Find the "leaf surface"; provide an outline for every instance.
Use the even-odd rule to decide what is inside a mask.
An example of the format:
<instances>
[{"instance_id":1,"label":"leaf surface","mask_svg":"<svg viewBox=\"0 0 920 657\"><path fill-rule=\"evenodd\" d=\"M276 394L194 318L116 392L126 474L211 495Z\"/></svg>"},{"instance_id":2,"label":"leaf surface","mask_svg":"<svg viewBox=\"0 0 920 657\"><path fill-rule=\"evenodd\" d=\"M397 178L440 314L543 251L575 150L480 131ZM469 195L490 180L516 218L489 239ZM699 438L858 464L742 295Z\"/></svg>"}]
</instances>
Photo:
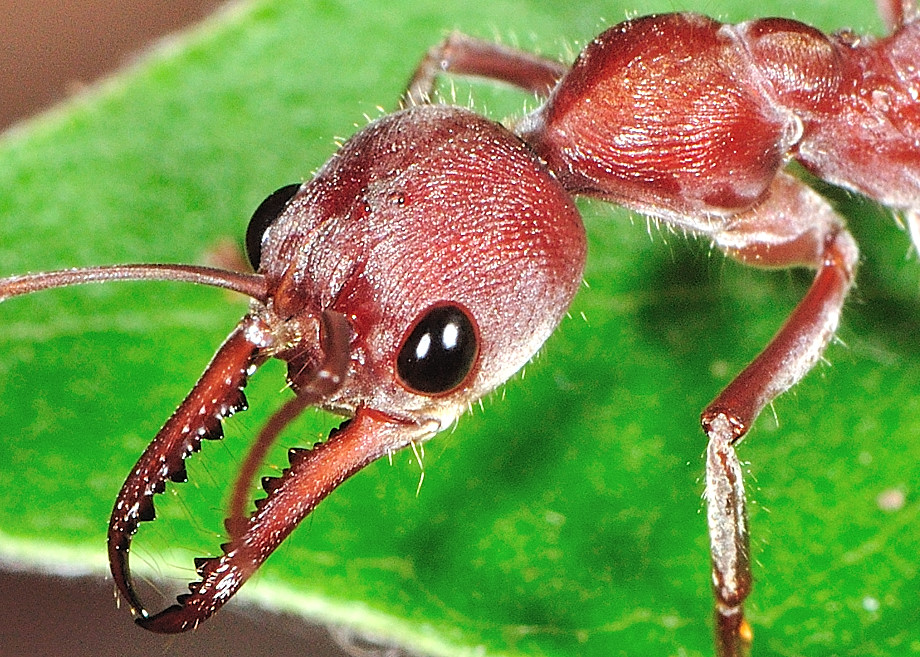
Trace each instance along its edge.
<instances>
[{"instance_id":1,"label":"leaf surface","mask_svg":"<svg viewBox=\"0 0 920 657\"><path fill-rule=\"evenodd\" d=\"M644 219L601 204L582 205L591 243L586 282L567 320L528 369L424 450L424 483L411 451L373 465L344 485L299 528L239 595L254 603L349 627L420 652L441 655L709 655L711 603L702 486L704 437L698 426L699 411L764 345L808 286L810 272L760 272L727 261L703 243L647 226ZM120 261L202 262L229 244L239 246L251 210L274 188L309 177L335 150L334 138L344 138L394 104L419 55L452 28L567 57L600 30L632 13L676 10L674 3L466 1L461 9L441 2L403 0L376 7L356 2L277 1L236 5L78 98L2 136L0 149L0 275ZM917 586L920 376L918 265L889 213L868 203L834 194L864 251L857 287L826 360L792 392L761 418L740 448L748 473L756 585L748 607L756 634L754 655L901 655L918 650ZM220 291L173 284L131 283L46 292L0 305L0 558L37 569L105 572L105 529L113 500L132 465L247 306ZM138 575L183 586L192 576L192 558L217 551L227 488L253 434L284 398L282 366L266 366L247 390L252 409L227 422L227 438L189 461L190 484L172 486L158 500L158 520L141 526L132 560ZM763 0L756 14L793 16L827 29L880 30L868 0L841 15L838 3ZM455 94L496 118L519 112L528 98L458 81ZM271 456L265 475L286 465L283 448L320 441L339 420L309 412ZM744 2L689 1L680 7L739 22L755 14ZM888 512L878 502L883 495L905 494L905 505Z\"/></svg>"}]
</instances>

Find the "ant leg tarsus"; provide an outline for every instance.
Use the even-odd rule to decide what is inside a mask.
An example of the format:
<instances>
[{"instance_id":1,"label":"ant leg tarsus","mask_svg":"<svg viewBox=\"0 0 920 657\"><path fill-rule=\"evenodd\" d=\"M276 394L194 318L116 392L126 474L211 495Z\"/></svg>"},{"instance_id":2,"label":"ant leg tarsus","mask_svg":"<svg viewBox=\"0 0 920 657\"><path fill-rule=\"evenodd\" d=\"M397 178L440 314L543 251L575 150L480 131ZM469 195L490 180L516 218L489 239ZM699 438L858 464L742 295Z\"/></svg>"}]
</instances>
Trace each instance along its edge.
<instances>
[{"instance_id":1,"label":"ant leg tarsus","mask_svg":"<svg viewBox=\"0 0 920 657\"><path fill-rule=\"evenodd\" d=\"M554 60L454 32L439 45L429 50L419 64L400 101L403 107L430 103L438 75L446 73L478 77L503 82L533 93L541 97L546 97L552 89L568 70L568 66Z\"/></svg>"},{"instance_id":2,"label":"ant leg tarsus","mask_svg":"<svg viewBox=\"0 0 920 657\"><path fill-rule=\"evenodd\" d=\"M837 328L840 312L854 276L858 255L857 247L838 216L824 200L800 182L782 173L774 182L765 200L714 236L716 242L725 252L747 263L772 267L810 265L819 270L808 292L770 343L716 398L702 414L701 422L708 438L706 487L716 622L716 638L720 657L737 657L746 654L752 636L744 618L743 603L751 588L749 544L742 471L733 446L740 441L765 405L795 384L815 365Z\"/></svg>"},{"instance_id":3,"label":"ant leg tarsus","mask_svg":"<svg viewBox=\"0 0 920 657\"><path fill-rule=\"evenodd\" d=\"M735 438L731 422L722 414L713 419L708 430L709 438L706 460L706 486L707 518L710 536L713 586L716 596L714 626L718 657L735 657L746 654L751 642L751 629L744 617L743 602L750 592L752 582L745 496L741 466L733 446Z\"/></svg>"}]
</instances>

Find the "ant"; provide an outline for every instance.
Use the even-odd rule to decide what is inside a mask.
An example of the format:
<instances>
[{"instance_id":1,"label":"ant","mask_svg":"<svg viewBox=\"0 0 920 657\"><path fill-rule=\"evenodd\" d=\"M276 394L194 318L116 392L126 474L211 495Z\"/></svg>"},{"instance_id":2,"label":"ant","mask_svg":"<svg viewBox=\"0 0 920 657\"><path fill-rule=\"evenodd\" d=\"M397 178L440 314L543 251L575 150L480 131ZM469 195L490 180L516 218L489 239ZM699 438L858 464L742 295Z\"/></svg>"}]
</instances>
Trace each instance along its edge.
<instances>
[{"instance_id":1,"label":"ant","mask_svg":"<svg viewBox=\"0 0 920 657\"><path fill-rule=\"evenodd\" d=\"M281 187L255 209L244 242L253 274L189 265L121 265L33 274L0 280L0 299L73 284L118 280L173 280L227 288L251 297L250 309L217 352L196 385L145 450L117 497L108 530L109 561L116 585L143 628L174 634L197 626L223 605L320 501L365 465L404 447L425 442L450 425L474 402L500 385L527 363L562 319L581 282L587 241L574 196L594 197L630 208L687 233L703 236L724 253L745 264L772 268L807 267L817 270L812 286L767 347L702 411L701 424L707 437L706 496L715 610L716 654L726 657L745 654L752 636L742 608L752 583L744 486L735 449L765 405L794 385L815 365L834 333L858 263L857 245L830 203L785 168L791 160L819 179L863 194L902 213L915 247L920 248L920 25L915 0L878 0L890 35L876 40L846 32L828 35L791 19L766 18L730 26L696 14L678 13L635 18L609 28L586 47L571 66L457 34L427 53L408 86L400 110L375 120L351 137L309 182ZM221 556L195 560L200 579L168 609L150 615L134 589L127 555L140 522L154 519L154 498L171 481L186 481L184 460L206 440L222 437L221 420L246 407L243 389L253 372L270 357L285 360L295 397L278 410L257 437L234 483ZM468 110L428 102L440 74L471 75L508 83L543 98L543 104L509 129ZM267 495L247 514L247 488L270 445L294 418L313 405L350 418L317 446L289 451L289 465L279 477L262 479Z\"/></svg>"}]
</instances>

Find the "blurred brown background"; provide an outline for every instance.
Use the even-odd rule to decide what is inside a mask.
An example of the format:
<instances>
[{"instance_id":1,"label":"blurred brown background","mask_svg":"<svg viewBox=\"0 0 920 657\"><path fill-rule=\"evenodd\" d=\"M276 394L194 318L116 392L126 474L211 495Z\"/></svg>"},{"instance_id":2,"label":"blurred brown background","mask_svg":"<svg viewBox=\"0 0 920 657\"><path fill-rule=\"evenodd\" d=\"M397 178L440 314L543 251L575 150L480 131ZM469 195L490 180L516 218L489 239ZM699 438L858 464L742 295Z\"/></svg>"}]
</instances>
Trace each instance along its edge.
<instances>
[{"instance_id":1,"label":"blurred brown background","mask_svg":"<svg viewBox=\"0 0 920 657\"><path fill-rule=\"evenodd\" d=\"M0 0L0 100L0 129L41 110L67 97L68 93L118 67L160 36L179 29L202 18L222 3L215 0L163 0L104 2L100 0L32 0L28 2Z\"/></svg>"},{"instance_id":2,"label":"blurred brown background","mask_svg":"<svg viewBox=\"0 0 920 657\"><path fill-rule=\"evenodd\" d=\"M126 609L116 609L111 579L46 577L0 570L0 657L116 657L130 657L134 655L261 656L284 657L288 655L324 657L344 654L321 628L304 627L300 620L227 612L218 615L198 631L176 637L155 636L134 626ZM130 61L132 57L160 37L199 20L221 4L215 0L120 0L116 2L96 0L0 0L0 131L66 98L72 92Z\"/></svg>"}]
</instances>

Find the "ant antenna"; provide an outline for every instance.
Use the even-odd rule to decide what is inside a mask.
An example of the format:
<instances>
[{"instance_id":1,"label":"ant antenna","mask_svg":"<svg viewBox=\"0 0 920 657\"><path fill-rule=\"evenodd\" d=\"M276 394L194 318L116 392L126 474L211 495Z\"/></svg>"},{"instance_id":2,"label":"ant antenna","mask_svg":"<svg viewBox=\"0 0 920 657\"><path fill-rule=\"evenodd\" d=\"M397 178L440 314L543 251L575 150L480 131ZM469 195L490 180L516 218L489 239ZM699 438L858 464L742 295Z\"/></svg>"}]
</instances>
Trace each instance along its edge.
<instances>
[{"instance_id":1,"label":"ant antenna","mask_svg":"<svg viewBox=\"0 0 920 657\"><path fill-rule=\"evenodd\" d=\"M0 280L0 303L12 297L48 289L73 285L118 280L153 280L186 282L223 288L240 293L262 302L267 303L268 293L265 276L261 274L236 272L204 266L168 264L130 264L71 269L9 277Z\"/></svg>"}]
</instances>

